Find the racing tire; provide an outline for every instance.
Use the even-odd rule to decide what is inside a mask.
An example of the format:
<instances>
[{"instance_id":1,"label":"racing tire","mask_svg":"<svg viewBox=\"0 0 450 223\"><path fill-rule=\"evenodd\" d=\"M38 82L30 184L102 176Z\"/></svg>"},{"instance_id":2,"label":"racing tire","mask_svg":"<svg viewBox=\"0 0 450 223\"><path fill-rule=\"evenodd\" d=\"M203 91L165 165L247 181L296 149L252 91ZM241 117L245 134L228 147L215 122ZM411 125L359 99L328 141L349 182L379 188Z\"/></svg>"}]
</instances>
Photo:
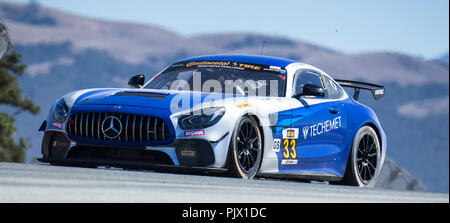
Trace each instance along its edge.
<instances>
[{"instance_id":1,"label":"racing tire","mask_svg":"<svg viewBox=\"0 0 450 223\"><path fill-rule=\"evenodd\" d=\"M376 183L376 179L380 172L381 168L381 148L378 136L374 129L369 126L362 126L357 132L354 138L344 177L339 184L349 185L353 186L364 187L374 187Z\"/></svg>"},{"instance_id":2,"label":"racing tire","mask_svg":"<svg viewBox=\"0 0 450 223\"><path fill-rule=\"evenodd\" d=\"M256 121L252 118L244 115L235 127L231 138L229 150L229 159L228 164L229 170L229 174L233 177L248 179L252 179L258 171L261 163L262 155L262 141L261 132Z\"/></svg>"}]
</instances>

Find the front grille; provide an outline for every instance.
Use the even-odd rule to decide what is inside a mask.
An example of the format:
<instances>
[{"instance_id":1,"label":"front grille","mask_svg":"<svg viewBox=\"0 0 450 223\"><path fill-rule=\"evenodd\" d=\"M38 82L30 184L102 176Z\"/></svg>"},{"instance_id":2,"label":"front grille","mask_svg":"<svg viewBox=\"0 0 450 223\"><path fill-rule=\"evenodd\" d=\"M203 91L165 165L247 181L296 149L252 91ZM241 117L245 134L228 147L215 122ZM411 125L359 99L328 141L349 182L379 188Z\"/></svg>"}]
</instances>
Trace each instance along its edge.
<instances>
[{"instance_id":1,"label":"front grille","mask_svg":"<svg viewBox=\"0 0 450 223\"><path fill-rule=\"evenodd\" d=\"M167 140L170 136L170 132L164 120L151 116L131 114L104 112L80 112L71 115L69 121L68 132L70 135L92 139L112 141L129 142L160 141ZM116 118L113 125L114 129L113 130L105 131L110 125L112 119L111 116ZM120 124L116 121L120 120ZM106 117L109 119L105 121Z\"/></svg>"}]
</instances>

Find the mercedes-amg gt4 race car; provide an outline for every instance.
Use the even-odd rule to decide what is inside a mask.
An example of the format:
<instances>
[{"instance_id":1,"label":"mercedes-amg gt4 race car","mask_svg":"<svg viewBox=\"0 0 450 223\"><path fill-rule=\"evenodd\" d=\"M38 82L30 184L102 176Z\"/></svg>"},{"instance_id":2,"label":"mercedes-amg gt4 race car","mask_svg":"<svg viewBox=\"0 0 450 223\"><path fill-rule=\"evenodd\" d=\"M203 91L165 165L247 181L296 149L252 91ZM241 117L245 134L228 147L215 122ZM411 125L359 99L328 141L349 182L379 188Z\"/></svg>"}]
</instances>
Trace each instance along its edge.
<instances>
[{"instance_id":1,"label":"mercedes-amg gt4 race car","mask_svg":"<svg viewBox=\"0 0 450 223\"><path fill-rule=\"evenodd\" d=\"M99 166L110 166L126 168L175 169L225 173L242 178L267 177L330 181L335 183L360 186L373 186L383 164L386 152L386 136L374 111L357 101L361 90L370 90L376 100L384 96L384 86L354 81L335 80L318 68L291 60L273 57L248 55L210 55L183 59L169 66L146 82L144 75L133 76L128 83L132 88L104 88L80 90L66 94L53 105L46 120L42 124L39 130L44 131L41 161L56 165ZM350 97L342 87L354 88L354 94Z\"/></svg>"}]
</instances>

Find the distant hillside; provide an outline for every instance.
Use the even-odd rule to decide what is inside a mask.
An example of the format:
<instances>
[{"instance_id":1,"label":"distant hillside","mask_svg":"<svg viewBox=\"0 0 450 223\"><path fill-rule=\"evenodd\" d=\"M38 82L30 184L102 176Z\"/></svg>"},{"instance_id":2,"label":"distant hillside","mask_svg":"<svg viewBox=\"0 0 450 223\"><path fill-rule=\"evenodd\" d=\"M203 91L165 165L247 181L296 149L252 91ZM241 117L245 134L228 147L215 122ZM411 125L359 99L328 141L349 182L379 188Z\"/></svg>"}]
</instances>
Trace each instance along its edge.
<instances>
[{"instance_id":1,"label":"distant hillside","mask_svg":"<svg viewBox=\"0 0 450 223\"><path fill-rule=\"evenodd\" d=\"M443 66L448 68L449 66L449 52L448 52L444 54L439 57L436 58L432 60L432 61L441 65L443 65Z\"/></svg>"},{"instance_id":2,"label":"distant hillside","mask_svg":"<svg viewBox=\"0 0 450 223\"><path fill-rule=\"evenodd\" d=\"M187 37L154 25L146 25L96 20L34 5L26 5L0 2L0 17L8 26L17 51L21 53L28 66L25 76L18 79L21 87L27 95L33 95L36 102L41 105L43 113L36 117L26 114L18 115L16 123L19 129L17 136L28 136L33 147L28 153L27 161L39 155L42 133L35 131L45 118L50 107L59 97L73 90L95 87L124 87L131 75L143 73L149 78L161 69L179 59L203 54L230 53L246 53L259 54L263 41L266 42L263 54L290 58L315 65L335 77L370 81L386 85L386 96L381 100L375 101L366 93L362 94L361 101L369 105L376 111L388 137L388 156L396 163L418 179L431 191L448 192L449 184L449 152L449 109L449 68L435 62L392 52L370 52L358 54L345 54L304 42L275 35L271 36L252 33L233 33L211 34Z\"/></svg>"},{"instance_id":3,"label":"distant hillside","mask_svg":"<svg viewBox=\"0 0 450 223\"><path fill-rule=\"evenodd\" d=\"M8 3L0 3L0 17L7 22L16 43L22 45L71 43L71 51L75 53L90 49L107 52L113 59L132 64L148 64L161 67L170 63L173 58L204 54L219 53L244 53L259 54L264 40L266 42L264 54L285 57L313 64L339 77L367 79L380 82L394 82L402 84L444 83L448 83L448 70L434 63L430 63L422 59L395 53L380 52L346 55L318 46L280 36L270 36L244 33L216 34L201 35L188 38L154 25L146 25L98 20L82 17L51 9L40 7L35 4L28 5ZM49 61L39 61L44 63Z\"/></svg>"}]
</instances>

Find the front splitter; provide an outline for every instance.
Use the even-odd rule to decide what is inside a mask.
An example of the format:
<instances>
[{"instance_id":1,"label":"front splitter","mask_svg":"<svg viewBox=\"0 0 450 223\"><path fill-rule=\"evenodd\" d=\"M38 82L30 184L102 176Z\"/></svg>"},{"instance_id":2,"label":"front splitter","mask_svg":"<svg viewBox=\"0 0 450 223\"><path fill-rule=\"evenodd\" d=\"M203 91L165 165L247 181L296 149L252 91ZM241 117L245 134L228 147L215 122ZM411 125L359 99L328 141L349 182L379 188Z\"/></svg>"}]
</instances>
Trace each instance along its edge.
<instances>
[{"instance_id":1,"label":"front splitter","mask_svg":"<svg viewBox=\"0 0 450 223\"><path fill-rule=\"evenodd\" d=\"M79 159L65 159L43 158L38 158L37 160L44 163L48 163L56 165L86 166L109 166L128 169L142 169L159 171L170 172L175 172L198 173L214 173L221 174L225 173L229 170L225 168L214 168L200 167L182 166L168 165L153 163L135 161L137 162L114 160L101 160Z\"/></svg>"}]
</instances>

